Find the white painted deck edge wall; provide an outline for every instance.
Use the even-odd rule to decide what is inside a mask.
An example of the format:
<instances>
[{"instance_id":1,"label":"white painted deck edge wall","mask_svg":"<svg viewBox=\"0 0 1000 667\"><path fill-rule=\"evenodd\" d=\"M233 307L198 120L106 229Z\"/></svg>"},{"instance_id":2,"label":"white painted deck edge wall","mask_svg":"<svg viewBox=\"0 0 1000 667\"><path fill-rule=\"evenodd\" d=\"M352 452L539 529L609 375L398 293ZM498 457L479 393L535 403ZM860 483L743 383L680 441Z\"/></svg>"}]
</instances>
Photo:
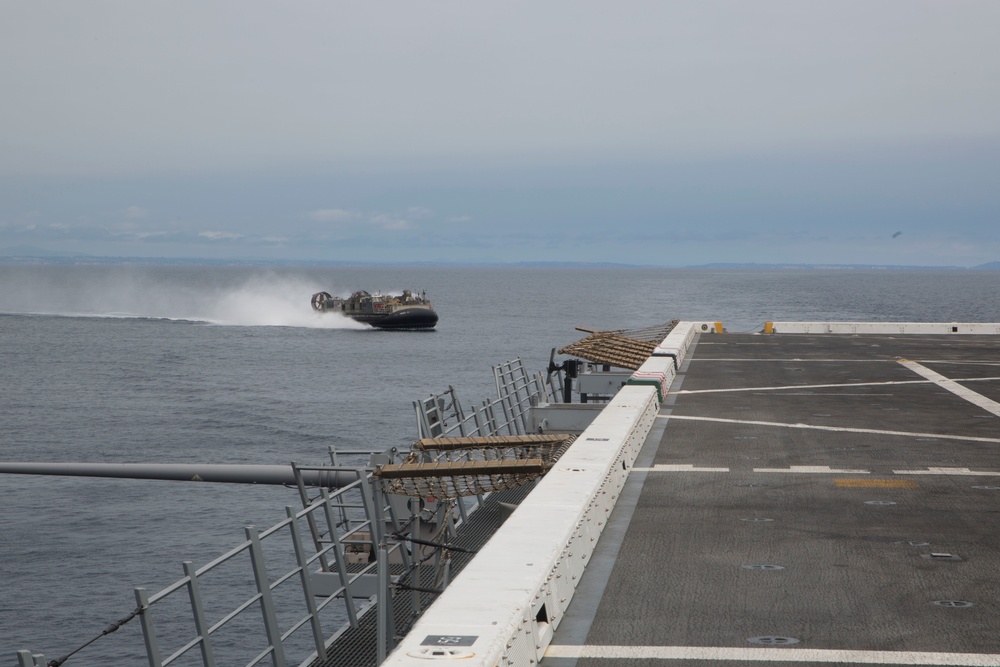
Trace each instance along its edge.
<instances>
[{"instance_id":1,"label":"white painted deck edge wall","mask_svg":"<svg viewBox=\"0 0 1000 667\"><path fill-rule=\"evenodd\" d=\"M472 561L421 618L383 664L395 667L426 667L429 660L445 660L465 666L490 667L513 665L529 667L541 658L563 616L634 461L650 430L660 408L659 394L665 394L675 374L674 356L650 357L636 373L644 384L624 386ZM700 323L680 322L660 346L676 354L678 368L700 328ZM652 376L664 380L661 387L645 384Z\"/></svg>"},{"instance_id":2,"label":"white painted deck edge wall","mask_svg":"<svg viewBox=\"0 0 1000 667\"><path fill-rule=\"evenodd\" d=\"M1000 323L918 322L783 322L776 321L766 323L773 333L785 333L814 334L825 333L850 334L1000 334Z\"/></svg>"}]
</instances>

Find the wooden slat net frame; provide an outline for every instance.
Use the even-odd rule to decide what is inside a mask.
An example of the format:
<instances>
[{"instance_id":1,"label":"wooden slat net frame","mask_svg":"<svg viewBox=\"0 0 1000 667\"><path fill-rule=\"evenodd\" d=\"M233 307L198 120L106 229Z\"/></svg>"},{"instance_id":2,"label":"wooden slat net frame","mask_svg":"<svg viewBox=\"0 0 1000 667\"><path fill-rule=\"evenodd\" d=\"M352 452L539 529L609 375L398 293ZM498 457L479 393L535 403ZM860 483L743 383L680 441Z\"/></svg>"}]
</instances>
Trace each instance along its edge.
<instances>
[{"instance_id":1,"label":"wooden slat net frame","mask_svg":"<svg viewBox=\"0 0 1000 667\"><path fill-rule=\"evenodd\" d=\"M452 461L456 455L464 455L465 459L500 460L527 459L536 458L545 461L555 461L576 437L569 434L529 435L468 437L428 438L419 440L413 445L414 452L410 457L410 462L416 462L419 457L417 451L428 455L432 458L439 458L442 454L449 455Z\"/></svg>"},{"instance_id":2,"label":"wooden slat net frame","mask_svg":"<svg viewBox=\"0 0 1000 667\"><path fill-rule=\"evenodd\" d=\"M439 499L449 499L520 487L544 475L576 439L575 435L559 434L553 435L502 436L423 439L417 442L408 460L400 464L389 464L378 467L373 473L385 492L394 494ZM420 461L421 458L442 453L451 457L459 456L466 459L474 456L477 460Z\"/></svg>"},{"instance_id":3,"label":"wooden slat net frame","mask_svg":"<svg viewBox=\"0 0 1000 667\"><path fill-rule=\"evenodd\" d=\"M589 333L587 337L558 350L559 354L574 356L595 363L636 370L649 358L656 347L676 325L679 320L674 320L663 324L639 329L596 331L578 328Z\"/></svg>"}]
</instances>

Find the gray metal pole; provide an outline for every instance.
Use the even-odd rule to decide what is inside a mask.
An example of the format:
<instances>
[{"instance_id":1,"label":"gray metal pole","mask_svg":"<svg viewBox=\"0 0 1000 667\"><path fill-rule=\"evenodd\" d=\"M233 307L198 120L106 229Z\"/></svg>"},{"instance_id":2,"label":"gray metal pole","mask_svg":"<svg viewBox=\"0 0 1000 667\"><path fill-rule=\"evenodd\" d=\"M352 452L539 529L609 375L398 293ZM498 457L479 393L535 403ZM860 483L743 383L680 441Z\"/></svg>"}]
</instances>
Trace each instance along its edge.
<instances>
[{"instance_id":1,"label":"gray metal pole","mask_svg":"<svg viewBox=\"0 0 1000 667\"><path fill-rule=\"evenodd\" d=\"M276 465L206 464L95 463L0 462L0 473L17 474L96 477L253 484L296 485L294 470L290 466ZM345 486L357 480L357 476L353 471L333 470L300 470L303 481L306 485L334 488Z\"/></svg>"}]
</instances>

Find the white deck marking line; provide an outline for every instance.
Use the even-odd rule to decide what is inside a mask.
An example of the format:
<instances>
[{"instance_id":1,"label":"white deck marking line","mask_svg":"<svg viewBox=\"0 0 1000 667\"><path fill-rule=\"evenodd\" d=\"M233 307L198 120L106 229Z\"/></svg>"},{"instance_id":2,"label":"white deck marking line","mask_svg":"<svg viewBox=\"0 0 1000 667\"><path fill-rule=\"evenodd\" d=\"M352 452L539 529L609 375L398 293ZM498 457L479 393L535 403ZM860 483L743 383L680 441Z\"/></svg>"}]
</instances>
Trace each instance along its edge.
<instances>
[{"instance_id":1,"label":"white deck marking line","mask_svg":"<svg viewBox=\"0 0 1000 667\"><path fill-rule=\"evenodd\" d=\"M852 387L875 386L903 385L937 383L935 379L929 378L925 380L908 380L853 383L820 384L810 385L793 385L758 387L729 388L694 390L682 390L668 393L679 395L702 394L711 393L726 393L760 391L768 391L795 390L819 388L847 388ZM950 382L958 382L999 381L1000 377L988 377L984 378L962 378ZM928 369L929 372L934 373Z\"/></svg>"},{"instance_id":2,"label":"white deck marking line","mask_svg":"<svg viewBox=\"0 0 1000 667\"><path fill-rule=\"evenodd\" d=\"M934 438L952 440L977 442L1000 443L1000 438L992 438L929 433L896 431L888 430L825 426L812 425L799 423L785 423L692 416L684 416L673 414L669 420L701 421L708 422L751 425L837 432L854 433L861 433L923 438Z\"/></svg>"},{"instance_id":3,"label":"white deck marking line","mask_svg":"<svg viewBox=\"0 0 1000 667\"><path fill-rule=\"evenodd\" d=\"M872 474L870 470L858 469L838 469L827 466L792 466L788 468L754 468L753 473L804 474L849 474L868 475ZM987 476L994 477L1000 477L1000 471L974 471L968 468L930 467L924 470L893 470L892 474L899 475ZM661 472L677 473L686 472L730 472L729 468L701 466L694 464L656 464L649 467L634 467L631 471L652 473Z\"/></svg>"},{"instance_id":4,"label":"white deck marking line","mask_svg":"<svg viewBox=\"0 0 1000 667\"><path fill-rule=\"evenodd\" d=\"M930 467L925 470L894 470L893 473L903 475L945 475L968 476L1000 476L1000 472L988 471L973 471L968 468Z\"/></svg>"},{"instance_id":5,"label":"white deck marking line","mask_svg":"<svg viewBox=\"0 0 1000 667\"><path fill-rule=\"evenodd\" d=\"M816 649L786 647L776 648L704 647L670 646L549 645L544 654L546 658L588 658L611 659L747 661L760 662L803 662L857 664L992 666L1000 665L1000 654L955 653L935 652Z\"/></svg>"},{"instance_id":6,"label":"white deck marking line","mask_svg":"<svg viewBox=\"0 0 1000 667\"><path fill-rule=\"evenodd\" d=\"M646 472L729 472L729 468L698 467L693 464L656 464L650 467L636 467L632 468L633 471Z\"/></svg>"},{"instance_id":7,"label":"white deck marking line","mask_svg":"<svg viewBox=\"0 0 1000 667\"><path fill-rule=\"evenodd\" d=\"M876 397L895 396L898 394L890 393L878 393L856 392L803 392L799 393L795 392L784 393L783 396L855 396ZM797 385L797 387L802 387L802 385Z\"/></svg>"},{"instance_id":8,"label":"white deck marking line","mask_svg":"<svg viewBox=\"0 0 1000 667\"><path fill-rule=\"evenodd\" d=\"M870 474L870 471L858 469L835 469L828 466L791 466L788 468L755 468L753 472L764 473L792 473L815 474Z\"/></svg>"},{"instance_id":9,"label":"white deck marking line","mask_svg":"<svg viewBox=\"0 0 1000 667\"><path fill-rule=\"evenodd\" d=\"M932 359L914 359L917 363L931 364L954 365L969 365L992 366L1000 366L1000 362L965 360Z\"/></svg>"},{"instance_id":10,"label":"white deck marking line","mask_svg":"<svg viewBox=\"0 0 1000 667\"><path fill-rule=\"evenodd\" d=\"M896 359L839 359L835 358L825 359L792 358L784 357L782 358L756 358L752 359L742 358L691 358L690 361L733 362L743 362L792 363L829 363L833 362L840 363L887 363L897 361Z\"/></svg>"},{"instance_id":11,"label":"white deck marking line","mask_svg":"<svg viewBox=\"0 0 1000 667\"><path fill-rule=\"evenodd\" d=\"M837 359L833 358L825 359L795 358L755 358L751 359L743 358L707 358L690 358L690 362L726 362L749 363L793 363L797 364L820 363L866 363L877 364L898 362L899 358L883 359ZM973 360L924 359L914 359L910 361L926 364L959 365L992 366L1000 366L1000 362Z\"/></svg>"},{"instance_id":12,"label":"white deck marking line","mask_svg":"<svg viewBox=\"0 0 1000 667\"><path fill-rule=\"evenodd\" d=\"M966 379L960 380L952 380L914 361L900 360L899 363L910 370L935 383L948 391L996 416L1000 416L1000 403L959 384L959 381L966 382L971 381Z\"/></svg>"}]
</instances>

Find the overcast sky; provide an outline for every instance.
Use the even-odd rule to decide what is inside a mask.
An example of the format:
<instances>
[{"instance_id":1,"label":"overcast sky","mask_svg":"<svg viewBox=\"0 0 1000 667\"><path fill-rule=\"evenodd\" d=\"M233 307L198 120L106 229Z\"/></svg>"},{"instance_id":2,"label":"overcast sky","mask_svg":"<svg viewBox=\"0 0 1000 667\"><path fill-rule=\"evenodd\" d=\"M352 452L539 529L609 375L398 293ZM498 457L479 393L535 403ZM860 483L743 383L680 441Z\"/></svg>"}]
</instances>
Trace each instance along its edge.
<instances>
[{"instance_id":1,"label":"overcast sky","mask_svg":"<svg viewBox=\"0 0 1000 667\"><path fill-rule=\"evenodd\" d=\"M376 261L600 261L672 265L718 262L780 262L974 265L1000 258L1000 2L933 1L531 2L256 2L77 0L3 3L0 19L0 255L33 251L117 256Z\"/></svg>"}]
</instances>

